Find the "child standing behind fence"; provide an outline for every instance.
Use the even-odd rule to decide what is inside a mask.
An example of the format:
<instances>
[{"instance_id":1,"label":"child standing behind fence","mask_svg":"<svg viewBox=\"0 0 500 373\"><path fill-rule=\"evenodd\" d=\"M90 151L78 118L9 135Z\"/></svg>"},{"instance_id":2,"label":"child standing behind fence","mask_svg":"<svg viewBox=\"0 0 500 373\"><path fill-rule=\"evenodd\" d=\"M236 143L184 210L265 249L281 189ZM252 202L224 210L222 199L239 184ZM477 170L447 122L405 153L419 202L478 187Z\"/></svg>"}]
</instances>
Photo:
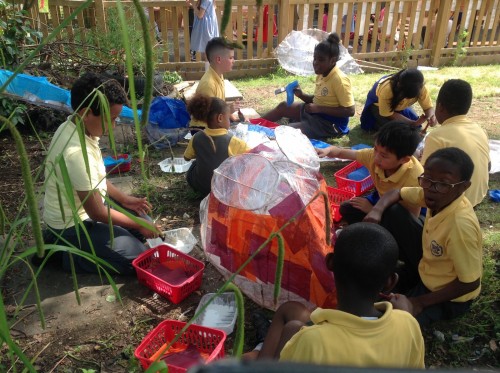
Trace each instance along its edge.
<instances>
[{"instance_id":1,"label":"child standing behind fence","mask_svg":"<svg viewBox=\"0 0 500 373\"><path fill-rule=\"evenodd\" d=\"M205 60L205 49L208 41L215 37L219 37L219 33L217 17L215 11L215 0L198 0L194 7L194 20L191 37L191 50L197 52L201 52L203 60ZM188 2L189 7L193 5L191 2Z\"/></svg>"},{"instance_id":2,"label":"child standing behind fence","mask_svg":"<svg viewBox=\"0 0 500 373\"><path fill-rule=\"evenodd\" d=\"M208 128L195 134L191 139L183 156L187 160L195 159L187 174L187 182L193 189L204 196L210 193L213 171L226 159L231 156L244 153L249 150L245 142L228 133L228 129L230 124L230 107L222 100L218 98L197 94L190 101L187 108L189 112L195 119L207 122Z\"/></svg>"},{"instance_id":3,"label":"child standing behind fence","mask_svg":"<svg viewBox=\"0 0 500 373\"><path fill-rule=\"evenodd\" d=\"M342 72L336 64L340 54L339 46L340 40L336 33L331 33L327 39L315 46L313 64L314 70L317 75L314 95L305 95L299 87L294 90L295 96L301 99L304 103L294 103L289 107L285 101L281 103L275 108L262 117L275 122L283 117L289 118L292 126L300 129L308 138L321 139L341 136L349 132L348 126L349 118L353 116L355 112L354 100L349 77Z\"/></svg>"}]
</instances>

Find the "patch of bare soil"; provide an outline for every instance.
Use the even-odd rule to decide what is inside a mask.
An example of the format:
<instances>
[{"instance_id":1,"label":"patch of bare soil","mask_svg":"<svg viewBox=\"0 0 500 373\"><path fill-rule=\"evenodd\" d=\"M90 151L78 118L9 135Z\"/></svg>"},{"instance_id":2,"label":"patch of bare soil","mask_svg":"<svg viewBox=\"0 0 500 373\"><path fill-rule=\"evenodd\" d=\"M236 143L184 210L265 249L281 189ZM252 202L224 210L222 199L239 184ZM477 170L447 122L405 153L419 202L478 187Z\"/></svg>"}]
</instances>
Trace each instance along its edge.
<instances>
[{"instance_id":1,"label":"patch of bare soil","mask_svg":"<svg viewBox=\"0 0 500 373\"><path fill-rule=\"evenodd\" d=\"M43 269L39 277L46 325L45 329L41 328L32 293L16 317L14 311L31 278L26 266L20 265L13 268L3 280L1 289L12 326L11 333L26 355L34 360L37 370L41 372L80 372L82 368L103 372L139 371L139 367L133 356L133 352L147 333L161 321L166 319L187 320L192 317L202 295L216 290L223 282L222 276L206 261L206 267L201 288L178 305L172 304L138 283L135 277L114 277L122 298L122 303L109 297L113 292L106 280L102 280L96 275L81 275L77 278L81 299L81 305L77 304L75 294L72 289L73 279L56 267L50 265ZM198 225L199 200L188 189L183 176L164 176L164 182L151 186L149 194L154 205L161 207L162 226L166 229ZM442 367L461 366L498 367L498 352L486 354L480 353L489 342L483 338L459 344L439 344L431 329L425 333L427 348L426 362L428 366ZM10 221L16 219L15 215L24 202L24 190L17 151L9 136L1 133L0 144L0 203ZM42 164L45 148L48 144L50 135L41 142L25 134L25 143L30 159L30 165L38 187L43 181ZM476 100L471 112L471 118L492 128L497 125L491 99ZM254 346L255 339L253 327L249 321L249 316L257 306L247 299L246 304L246 351ZM162 175L155 163L169 155L167 151L153 154L146 166L154 177ZM0 349L0 371L7 371L11 364L5 346ZM462 348L464 359L458 362L446 358L450 349ZM139 164L134 161L130 175L139 178ZM192 253L200 260L205 261L201 248L197 246ZM227 355L231 352L232 340L230 336L225 346ZM325 165L323 171L333 172L335 167ZM184 149L178 146L174 151L180 155ZM18 369L23 364L16 362Z\"/></svg>"}]
</instances>

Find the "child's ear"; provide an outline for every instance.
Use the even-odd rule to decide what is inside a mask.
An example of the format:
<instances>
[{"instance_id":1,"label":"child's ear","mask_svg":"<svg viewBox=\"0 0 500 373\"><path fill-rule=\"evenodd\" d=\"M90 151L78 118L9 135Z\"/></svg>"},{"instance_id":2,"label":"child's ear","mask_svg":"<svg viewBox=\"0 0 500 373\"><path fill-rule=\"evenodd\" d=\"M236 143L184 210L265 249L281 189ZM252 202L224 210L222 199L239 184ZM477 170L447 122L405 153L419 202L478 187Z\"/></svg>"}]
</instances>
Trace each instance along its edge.
<instances>
[{"instance_id":1,"label":"child's ear","mask_svg":"<svg viewBox=\"0 0 500 373\"><path fill-rule=\"evenodd\" d=\"M382 290L383 293L390 293L394 288L396 285L399 279L399 278L398 274L394 272L388 278Z\"/></svg>"},{"instance_id":2,"label":"child's ear","mask_svg":"<svg viewBox=\"0 0 500 373\"><path fill-rule=\"evenodd\" d=\"M224 118L224 114L223 113L219 113L221 114L218 114L217 119L218 123L221 123L222 122Z\"/></svg>"},{"instance_id":3,"label":"child's ear","mask_svg":"<svg viewBox=\"0 0 500 373\"><path fill-rule=\"evenodd\" d=\"M410 161L411 160L411 156L405 156L399 159L399 164L401 165L406 163Z\"/></svg>"}]
</instances>

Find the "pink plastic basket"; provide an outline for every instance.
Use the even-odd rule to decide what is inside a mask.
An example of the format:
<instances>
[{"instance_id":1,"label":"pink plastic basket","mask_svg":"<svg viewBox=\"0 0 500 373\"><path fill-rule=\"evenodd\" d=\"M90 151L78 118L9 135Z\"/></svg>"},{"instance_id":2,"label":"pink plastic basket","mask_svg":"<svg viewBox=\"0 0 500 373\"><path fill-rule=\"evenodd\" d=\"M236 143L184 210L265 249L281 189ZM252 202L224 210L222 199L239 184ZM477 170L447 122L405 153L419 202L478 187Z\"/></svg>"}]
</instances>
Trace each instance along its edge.
<instances>
[{"instance_id":1,"label":"pink plastic basket","mask_svg":"<svg viewBox=\"0 0 500 373\"><path fill-rule=\"evenodd\" d=\"M342 217L340 213L340 204L343 202L355 197L355 194L349 191L335 188L329 186L327 187L328 197L331 205L332 215L334 222L339 222Z\"/></svg>"},{"instance_id":2,"label":"pink plastic basket","mask_svg":"<svg viewBox=\"0 0 500 373\"><path fill-rule=\"evenodd\" d=\"M371 176L369 175L363 179L358 181L348 179L347 176L352 172L364 166L359 163L355 161L348 165L338 171L334 174L337 184L338 188L344 190L351 192L355 194L355 196L359 196L363 194L367 191L373 188L374 185Z\"/></svg>"},{"instance_id":3,"label":"pink plastic basket","mask_svg":"<svg viewBox=\"0 0 500 373\"><path fill-rule=\"evenodd\" d=\"M168 366L169 373L185 373L190 366L211 362L224 357L225 353L224 346L226 335L223 331L201 326L192 323L188 328L174 344L167 349L168 345L187 323L173 320L166 320L162 322L147 335L136 349L134 355L140 362L143 368L146 369L156 360L165 360ZM187 347L191 350L190 355L186 354ZM177 352L177 360L175 355Z\"/></svg>"},{"instance_id":4,"label":"pink plastic basket","mask_svg":"<svg viewBox=\"0 0 500 373\"><path fill-rule=\"evenodd\" d=\"M204 268L204 263L171 247L165 243L148 250L133 260L132 264L136 270L138 281L162 296L168 299L175 304L179 303L194 291L200 287Z\"/></svg>"}]
</instances>

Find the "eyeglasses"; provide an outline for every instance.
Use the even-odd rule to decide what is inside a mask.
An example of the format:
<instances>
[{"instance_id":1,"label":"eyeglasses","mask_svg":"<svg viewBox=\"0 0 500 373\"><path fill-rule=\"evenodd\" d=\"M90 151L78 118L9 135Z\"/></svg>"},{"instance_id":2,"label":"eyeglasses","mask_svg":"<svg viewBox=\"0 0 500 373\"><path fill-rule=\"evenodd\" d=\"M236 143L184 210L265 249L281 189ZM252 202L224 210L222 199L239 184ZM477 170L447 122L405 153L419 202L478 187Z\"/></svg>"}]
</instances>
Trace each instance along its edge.
<instances>
[{"instance_id":1,"label":"eyeglasses","mask_svg":"<svg viewBox=\"0 0 500 373\"><path fill-rule=\"evenodd\" d=\"M439 193L445 194L449 192L456 186L465 182L467 182L465 180L457 183L453 183L439 182L432 180L422 175L418 177L418 181L420 186L425 189L430 189L432 186Z\"/></svg>"}]
</instances>

